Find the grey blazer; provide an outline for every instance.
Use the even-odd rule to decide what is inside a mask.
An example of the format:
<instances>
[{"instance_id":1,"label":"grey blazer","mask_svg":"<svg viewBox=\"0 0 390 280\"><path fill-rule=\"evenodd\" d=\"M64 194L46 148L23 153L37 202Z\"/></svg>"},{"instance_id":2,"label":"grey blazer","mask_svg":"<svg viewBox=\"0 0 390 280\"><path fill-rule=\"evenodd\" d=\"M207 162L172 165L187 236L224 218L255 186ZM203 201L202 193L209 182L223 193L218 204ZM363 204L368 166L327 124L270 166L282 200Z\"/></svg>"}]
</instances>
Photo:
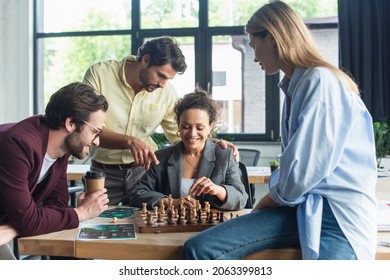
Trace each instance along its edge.
<instances>
[{"instance_id":1,"label":"grey blazer","mask_svg":"<svg viewBox=\"0 0 390 280\"><path fill-rule=\"evenodd\" d=\"M233 159L233 151L231 148L223 149L218 145L207 139L196 178L204 176L211 179L214 184L224 186L227 191L227 198L225 202L220 201L216 196L205 194L196 197L203 206L205 201L209 201L212 207L224 210L236 210L243 209L246 204L248 196L241 181L241 174L238 163ZM182 152L184 148L183 143L179 141L176 145L156 151L156 155L160 163L156 166L152 165L150 169L133 187L129 194L129 205L137 207L142 207L142 203L146 202L149 210L163 197L167 197L170 193L173 198L180 198L180 191L182 175Z\"/></svg>"}]
</instances>

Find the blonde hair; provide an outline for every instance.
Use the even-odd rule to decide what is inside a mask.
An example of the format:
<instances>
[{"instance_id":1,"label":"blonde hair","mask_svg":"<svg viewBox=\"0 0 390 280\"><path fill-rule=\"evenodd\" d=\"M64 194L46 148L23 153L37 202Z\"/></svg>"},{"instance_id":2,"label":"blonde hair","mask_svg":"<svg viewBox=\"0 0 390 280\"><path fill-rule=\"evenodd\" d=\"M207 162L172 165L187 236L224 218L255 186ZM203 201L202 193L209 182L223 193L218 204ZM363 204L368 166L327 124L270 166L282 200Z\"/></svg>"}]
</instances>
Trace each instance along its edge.
<instances>
[{"instance_id":1,"label":"blonde hair","mask_svg":"<svg viewBox=\"0 0 390 280\"><path fill-rule=\"evenodd\" d=\"M351 77L338 68L328 63L318 49L314 41L310 32L301 18L292 8L282 1L276 1L263 6L255 12L249 20L246 26L246 32L256 37L264 37L268 31L274 39L276 43L277 52L282 63L298 66L305 68L320 67L325 67L329 69L352 91L359 94L358 87Z\"/></svg>"}]
</instances>

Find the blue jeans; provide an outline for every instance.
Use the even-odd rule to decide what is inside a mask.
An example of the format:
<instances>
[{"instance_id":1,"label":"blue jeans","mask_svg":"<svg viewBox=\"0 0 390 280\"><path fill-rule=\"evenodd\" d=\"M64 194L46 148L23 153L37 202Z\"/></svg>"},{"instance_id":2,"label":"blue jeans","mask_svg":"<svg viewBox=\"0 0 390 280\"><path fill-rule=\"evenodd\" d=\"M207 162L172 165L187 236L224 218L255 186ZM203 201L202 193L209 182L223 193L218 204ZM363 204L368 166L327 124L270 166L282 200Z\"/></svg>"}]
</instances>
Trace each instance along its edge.
<instances>
[{"instance_id":1,"label":"blue jeans","mask_svg":"<svg viewBox=\"0 0 390 280\"><path fill-rule=\"evenodd\" d=\"M206 230L192 237L184 244L182 259L198 259L202 260L213 259L240 259L252 253L267 249L276 248L291 247L300 248L298 233L296 207L281 206L281 207L262 209L230 220ZM341 230L326 199L324 197L324 205L320 247L320 254L319 259L356 259L356 255Z\"/></svg>"}]
</instances>

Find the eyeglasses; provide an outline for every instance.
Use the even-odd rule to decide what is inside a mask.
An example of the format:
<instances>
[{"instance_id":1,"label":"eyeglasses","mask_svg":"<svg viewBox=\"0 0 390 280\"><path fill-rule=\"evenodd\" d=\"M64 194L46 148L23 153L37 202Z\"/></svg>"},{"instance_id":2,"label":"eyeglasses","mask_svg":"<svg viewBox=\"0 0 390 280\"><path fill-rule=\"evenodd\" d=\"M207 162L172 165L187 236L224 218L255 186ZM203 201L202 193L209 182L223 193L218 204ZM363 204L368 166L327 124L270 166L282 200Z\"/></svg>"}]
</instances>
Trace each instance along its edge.
<instances>
[{"instance_id":1,"label":"eyeglasses","mask_svg":"<svg viewBox=\"0 0 390 280\"><path fill-rule=\"evenodd\" d=\"M96 132L94 139L93 137L93 141L100 136L100 135L102 131L103 130L96 127L88 122L82 119L83 122L97 131Z\"/></svg>"}]
</instances>

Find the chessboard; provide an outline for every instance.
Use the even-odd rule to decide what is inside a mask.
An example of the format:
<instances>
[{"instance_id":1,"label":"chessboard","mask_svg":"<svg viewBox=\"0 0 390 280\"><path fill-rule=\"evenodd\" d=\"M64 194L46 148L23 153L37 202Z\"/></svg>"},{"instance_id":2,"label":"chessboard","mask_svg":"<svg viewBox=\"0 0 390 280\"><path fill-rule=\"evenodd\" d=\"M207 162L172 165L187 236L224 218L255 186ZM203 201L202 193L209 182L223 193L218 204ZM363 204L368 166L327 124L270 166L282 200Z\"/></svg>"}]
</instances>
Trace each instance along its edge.
<instances>
[{"instance_id":1,"label":"chessboard","mask_svg":"<svg viewBox=\"0 0 390 280\"><path fill-rule=\"evenodd\" d=\"M139 233L156 233L179 232L199 232L223 222L227 219L223 211L219 211L214 209L210 209L206 207L203 209L199 207L188 209L185 207L181 208L180 205L177 210L173 208L167 210L155 207L154 211L152 210L146 210L145 206L142 210L134 211L135 223Z\"/></svg>"}]
</instances>

